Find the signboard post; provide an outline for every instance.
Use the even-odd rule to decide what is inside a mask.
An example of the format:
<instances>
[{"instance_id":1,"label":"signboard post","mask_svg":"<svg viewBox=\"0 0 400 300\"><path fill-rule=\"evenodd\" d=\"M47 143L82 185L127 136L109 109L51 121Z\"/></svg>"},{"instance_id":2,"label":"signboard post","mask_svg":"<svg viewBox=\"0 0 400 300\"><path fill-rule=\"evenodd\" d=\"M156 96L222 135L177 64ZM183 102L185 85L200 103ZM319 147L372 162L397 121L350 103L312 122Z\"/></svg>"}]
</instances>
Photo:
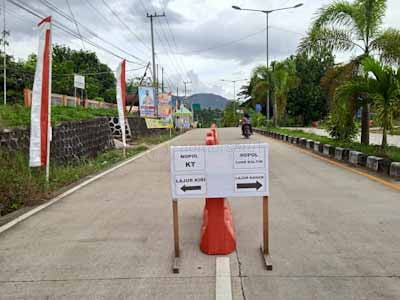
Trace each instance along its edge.
<instances>
[{"instance_id":1,"label":"signboard post","mask_svg":"<svg viewBox=\"0 0 400 300\"><path fill-rule=\"evenodd\" d=\"M173 200L173 215L174 235L175 257L173 268L174 273L179 272L178 260L180 255L179 242L178 217L178 198L214 198L237 197L263 197L263 243L261 249L267 270L272 270L272 266L269 261L268 224L268 201L269 191L268 168L268 144L235 144L233 145L197 146L172 146L170 154L171 167L171 192Z\"/></svg>"},{"instance_id":2,"label":"signboard post","mask_svg":"<svg viewBox=\"0 0 400 300\"><path fill-rule=\"evenodd\" d=\"M83 91L85 88L85 77L81 75L75 74L74 75L74 92L75 102L76 100L76 94L77 88L81 89L81 100L83 100Z\"/></svg>"}]
</instances>

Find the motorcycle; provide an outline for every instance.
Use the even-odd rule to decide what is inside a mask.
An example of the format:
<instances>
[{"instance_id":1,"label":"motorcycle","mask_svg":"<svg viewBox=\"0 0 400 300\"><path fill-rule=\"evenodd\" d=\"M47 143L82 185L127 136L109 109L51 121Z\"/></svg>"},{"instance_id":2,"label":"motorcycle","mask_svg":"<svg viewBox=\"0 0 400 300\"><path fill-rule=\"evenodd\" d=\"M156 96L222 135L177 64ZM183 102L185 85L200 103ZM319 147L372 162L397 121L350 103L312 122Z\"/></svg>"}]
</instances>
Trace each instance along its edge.
<instances>
[{"instance_id":1,"label":"motorcycle","mask_svg":"<svg viewBox=\"0 0 400 300\"><path fill-rule=\"evenodd\" d=\"M242 130L242 135L247 139L249 138L251 134L250 125L248 124L244 124Z\"/></svg>"}]
</instances>

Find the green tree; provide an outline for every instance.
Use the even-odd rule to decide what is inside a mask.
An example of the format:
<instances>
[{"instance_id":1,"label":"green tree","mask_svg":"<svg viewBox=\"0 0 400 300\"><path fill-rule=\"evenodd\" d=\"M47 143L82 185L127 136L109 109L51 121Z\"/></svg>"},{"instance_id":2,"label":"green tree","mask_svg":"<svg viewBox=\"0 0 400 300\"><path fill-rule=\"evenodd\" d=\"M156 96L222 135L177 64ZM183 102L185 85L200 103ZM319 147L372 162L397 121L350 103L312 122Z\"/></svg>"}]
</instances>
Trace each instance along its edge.
<instances>
[{"instance_id":1,"label":"green tree","mask_svg":"<svg viewBox=\"0 0 400 300\"><path fill-rule=\"evenodd\" d=\"M224 112L219 109L215 109L207 108L208 109L203 109L196 111L195 112L195 120L199 122L201 125L201 127L205 128L209 127L214 123L216 123L218 127L221 126L221 122L223 113Z\"/></svg>"},{"instance_id":2,"label":"green tree","mask_svg":"<svg viewBox=\"0 0 400 300\"><path fill-rule=\"evenodd\" d=\"M284 116L286 109L288 94L290 90L298 86L299 81L296 75L296 68L295 61L289 58L281 62L273 62L272 67L271 78L273 98L274 108L274 124L276 128L280 122L281 122Z\"/></svg>"},{"instance_id":3,"label":"green tree","mask_svg":"<svg viewBox=\"0 0 400 300\"><path fill-rule=\"evenodd\" d=\"M73 50L65 46L54 45L53 49L52 62L52 92L61 94L74 95L73 78L73 73L83 74L87 74L85 77L86 93L89 98L93 99L97 97L104 98L106 102L116 102L116 97L115 78L112 70L106 65L101 63L94 52L82 51ZM22 103L23 99L23 89L26 88L32 89L37 58L35 54L30 54L26 61L17 61L11 56L7 55L7 97L10 103ZM0 60L3 61L3 54L0 50ZM3 77L1 76L0 81L2 87L3 85Z\"/></svg>"},{"instance_id":4,"label":"green tree","mask_svg":"<svg viewBox=\"0 0 400 300\"><path fill-rule=\"evenodd\" d=\"M54 92L63 94L74 95L73 78L72 74L87 74L85 77L85 87L88 98L94 99L96 97L100 97L104 98L106 102L116 102L115 98L110 98L110 92L106 92L110 89L115 90L115 78L112 70L105 64L101 63L96 54L92 52L80 50L80 51L73 50L66 46L56 45L53 48L53 83L52 85Z\"/></svg>"},{"instance_id":5,"label":"green tree","mask_svg":"<svg viewBox=\"0 0 400 300\"><path fill-rule=\"evenodd\" d=\"M303 39L299 47L299 51L318 51L322 46L332 50L347 51L358 49L362 52L361 56L364 57L373 54L379 54L382 60L391 63L400 63L400 31L395 29L382 29L382 25L386 10L386 6L387 0L356 0L354 1L338 1L321 8L306 38ZM368 110L369 98L362 98L362 124L361 141L365 144L369 144L369 112Z\"/></svg>"},{"instance_id":6,"label":"green tree","mask_svg":"<svg viewBox=\"0 0 400 300\"><path fill-rule=\"evenodd\" d=\"M330 112L327 119L327 128L331 136L337 139L345 141L351 141L357 134L358 129L355 122L355 113L362 107L361 95L355 94L347 97L346 101L340 101L336 95L339 87L344 84L354 79L358 71L360 63L357 59L343 65L336 65L329 69L321 79L321 85L328 96L329 108Z\"/></svg>"},{"instance_id":7,"label":"green tree","mask_svg":"<svg viewBox=\"0 0 400 300\"><path fill-rule=\"evenodd\" d=\"M260 65L255 68L252 73L249 85L247 89L248 96L251 96L250 106L254 108L256 104L260 104L265 107L267 98L268 88L272 89L271 79L271 75L272 69L267 67L266 65ZM246 91L242 92L245 93ZM265 109L262 110L265 111Z\"/></svg>"},{"instance_id":8,"label":"green tree","mask_svg":"<svg viewBox=\"0 0 400 300\"><path fill-rule=\"evenodd\" d=\"M362 60L361 62L365 76L361 76L345 84L338 88L337 96L343 101L347 101L348 97L351 96L363 94L367 94L376 110L378 123L382 126L383 131L381 148L384 150L387 144L387 134L388 130L392 129L394 116L398 112L400 105L400 68L396 71L391 67L383 65L372 58L368 57Z\"/></svg>"},{"instance_id":9,"label":"green tree","mask_svg":"<svg viewBox=\"0 0 400 300\"><path fill-rule=\"evenodd\" d=\"M296 75L299 80L299 85L288 92L287 113L289 118L293 124L299 124L303 126L309 125L313 121L317 121L325 118L329 109L329 104L327 92L320 84L321 80L326 72L328 70L334 66L334 58L331 52L326 50L309 55L306 53L300 53L293 57L296 67Z\"/></svg>"},{"instance_id":10,"label":"green tree","mask_svg":"<svg viewBox=\"0 0 400 300\"><path fill-rule=\"evenodd\" d=\"M223 112L222 121L223 126L226 127L234 127L238 126L240 118L236 111L237 105L237 104L232 101L230 101L226 106Z\"/></svg>"}]
</instances>

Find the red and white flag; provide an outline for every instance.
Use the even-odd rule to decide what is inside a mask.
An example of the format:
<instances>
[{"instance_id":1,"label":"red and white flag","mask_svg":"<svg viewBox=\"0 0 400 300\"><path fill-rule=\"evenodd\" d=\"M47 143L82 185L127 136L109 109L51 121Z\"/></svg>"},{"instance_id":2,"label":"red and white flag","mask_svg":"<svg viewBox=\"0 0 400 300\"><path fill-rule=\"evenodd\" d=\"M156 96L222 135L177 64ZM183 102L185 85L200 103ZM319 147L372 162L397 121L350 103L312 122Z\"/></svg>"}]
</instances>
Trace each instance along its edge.
<instances>
[{"instance_id":1,"label":"red and white flag","mask_svg":"<svg viewBox=\"0 0 400 300\"><path fill-rule=\"evenodd\" d=\"M51 58L52 54L51 47L51 15L41 21L38 25L39 29L39 43L36 67L34 81L32 96L31 115L30 145L29 156L29 166L33 167L44 166L48 166L49 162L49 152L51 134L50 129L51 103L51 73L52 67Z\"/></svg>"},{"instance_id":2,"label":"red and white flag","mask_svg":"<svg viewBox=\"0 0 400 300\"><path fill-rule=\"evenodd\" d=\"M117 93L117 104L118 110L119 122L121 129L123 146L126 147L126 134L125 130L126 112L126 79L125 81L126 73L125 75L126 69L126 60L123 60L117 69L117 85L116 89Z\"/></svg>"}]
</instances>

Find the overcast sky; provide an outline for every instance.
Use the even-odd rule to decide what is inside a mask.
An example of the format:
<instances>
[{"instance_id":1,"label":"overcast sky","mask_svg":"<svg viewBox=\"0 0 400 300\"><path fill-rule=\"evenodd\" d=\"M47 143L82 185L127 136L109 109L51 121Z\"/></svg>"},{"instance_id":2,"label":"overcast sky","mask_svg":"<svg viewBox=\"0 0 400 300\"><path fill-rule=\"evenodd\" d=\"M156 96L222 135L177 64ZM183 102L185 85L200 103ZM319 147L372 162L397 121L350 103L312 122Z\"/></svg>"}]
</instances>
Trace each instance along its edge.
<instances>
[{"instance_id":1,"label":"overcast sky","mask_svg":"<svg viewBox=\"0 0 400 300\"><path fill-rule=\"evenodd\" d=\"M232 10L231 5L237 5L244 8L271 9L295 5L301 1L291 0L114 0L13 0L31 8L42 15L52 15L54 20L76 32L75 24L44 5L50 3L70 17L72 12L77 21L92 31L90 32L78 25L82 35L118 55L140 64L151 60L150 22L145 13L166 13L166 17L156 18L154 24L157 62L164 66L168 85L175 91L178 84L181 96L183 92L183 81L192 81L188 86L192 93L212 92L232 99L233 93L233 83L222 82L221 79L232 80L249 78L252 69L258 64L265 62L265 15L255 12ZM287 57L295 52L299 41L305 34L317 9L333 0L303 0L304 6L296 9L271 13L270 18L270 61ZM31 53L37 51L37 32L35 28L38 19L7 1L6 14L7 30L11 31L8 53L24 59ZM54 27L52 43L63 44L75 49L85 48L96 52L102 61L108 64L114 70L121 59L88 44ZM400 0L388 0L388 9L384 26L400 28ZM349 54L337 53L337 61L349 59ZM140 75L143 70L128 72L128 77ZM128 63L128 69L139 68L138 64ZM103 39L101 42L94 34ZM133 57L141 58L140 62ZM237 84L238 88L244 81Z\"/></svg>"}]
</instances>

